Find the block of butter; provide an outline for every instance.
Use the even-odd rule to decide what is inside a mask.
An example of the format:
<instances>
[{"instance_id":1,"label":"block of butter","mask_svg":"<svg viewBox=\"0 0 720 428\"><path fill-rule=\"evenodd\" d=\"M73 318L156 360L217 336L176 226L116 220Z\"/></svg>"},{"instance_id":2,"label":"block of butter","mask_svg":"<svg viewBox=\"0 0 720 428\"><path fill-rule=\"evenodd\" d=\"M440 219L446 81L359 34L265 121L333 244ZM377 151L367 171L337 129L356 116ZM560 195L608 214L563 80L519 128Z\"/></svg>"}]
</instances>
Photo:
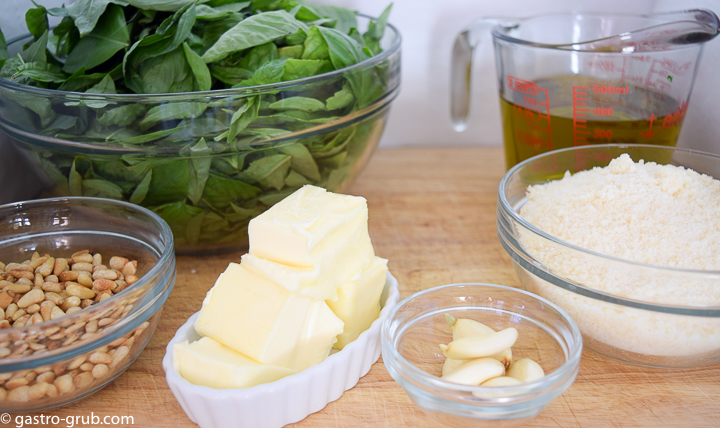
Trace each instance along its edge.
<instances>
[{"instance_id":1,"label":"block of butter","mask_svg":"<svg viewBox=\"0 0 720 428\"><path fill-rule=\"evenodd\" d=\"M237 352L208 337L204 337L199 340L191 343L186 341L175 344L173 348L173 366L185 379L194 384L220 389L233 388L245 388L274 381L295 372L287 368L269 365L264 365Z\"/></svg>"},{"instance_id":2,"label":"block of butter","mask_svg":"<svg viewBox=\"0 0 720 428\"><path fill-rule=\"evenodd\" d=\"M377 319L381 311L380 298L383 288L386 282L387 268L387 260L376 256L370 266L363 271L358 279L345 283L338 288L339 299L335 302L326 301L331 310L345 323L344 330L338 337L334 348L343 349L345 345L353 341Z\"/></svg>"},{"instance_id":3,"label":"block of butter","mask_svg":"<svg viewBox=\"0 0 720 428\"><path fill-rule=\"evenodd\" d=\"M367 227L368 213L366 200L361 197L336 194L315 186L307 185L301 188L257 217L250 221L248 228L249 238L249 255L244 262L253 271L274 281L291 292L321 300L337 300L337 286L357 278L360 272L372 262L374 254Z\"/></svg>"},{"instance_id":4,"label":"block of butter","mask_svg":"<svg viewBox=\"0 0 720 428\"><path fill-rule=\"evenodd\" d=\"M271 281L254 273L240 264L230 263L227 269L218 279L215 285L207 294L194 328L200 335L209 337L263 364L285 367L293 371L300 371L324 360L328 355L338 335L343 332L343 323L332 311L325 302L292 293Z\"/></svg>"}]
</instances>

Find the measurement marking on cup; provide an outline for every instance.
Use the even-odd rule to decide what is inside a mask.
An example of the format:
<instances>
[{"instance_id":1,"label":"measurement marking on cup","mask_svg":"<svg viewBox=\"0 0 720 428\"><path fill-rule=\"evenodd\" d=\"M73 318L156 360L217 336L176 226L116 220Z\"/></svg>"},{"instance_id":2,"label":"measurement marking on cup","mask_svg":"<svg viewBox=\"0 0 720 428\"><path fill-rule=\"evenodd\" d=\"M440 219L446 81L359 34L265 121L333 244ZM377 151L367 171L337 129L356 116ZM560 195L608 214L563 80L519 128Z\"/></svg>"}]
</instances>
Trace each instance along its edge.
<instances>
[{"instance_id":1,"label":"measurement marking on cup","mask_svg":"<svg viewBox=\"0 0 720 428\"><path fill-rule=\"evenodd\" d=\"M508 88L516 92L523 94L523 106L516 105L514 108L517 115L524 120L531 132L518 130L517 140L527 145L536 147L545 146L549 150L553 150L550 117L549 93L547 89L539 87L535 82L521 79L507 75L506 82ZM537 134L541 134L547 132L547 140ZM544 124L540 123L544 120Z\"/></svg>"},{"instance_id":2,"label":"measurement marking on cup","mask_svg":"<svg viewBox=\"0 0 720 428\"><path fill-rule=\"evenodd\" d=\"M592 134L587 128L586 114L592 111L586 104L589 87L585 86L573 86L572 89L573 111L573 146L586 145L587 143L587 136Z\"/></svg>"}]
</instances>

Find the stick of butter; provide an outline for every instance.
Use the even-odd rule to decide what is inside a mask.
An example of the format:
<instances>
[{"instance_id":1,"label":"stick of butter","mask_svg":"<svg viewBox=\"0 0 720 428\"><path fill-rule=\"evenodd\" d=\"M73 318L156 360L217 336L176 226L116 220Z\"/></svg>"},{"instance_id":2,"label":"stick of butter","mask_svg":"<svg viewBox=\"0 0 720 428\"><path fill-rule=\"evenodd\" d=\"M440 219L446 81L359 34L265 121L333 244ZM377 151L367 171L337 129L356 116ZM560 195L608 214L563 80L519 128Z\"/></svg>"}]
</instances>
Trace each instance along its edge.
<instances>
[{"instance_id":1,"label":"stick of butter","mask_svg":"<svg viewBox=\"0 0 720 428\"><path fill-rule=\"evenodd\" d=\"M326 301L331 310L345 323L344 332L338 335L337 341L333 347L337 349L343 349L345 345L353 341L377 319L381 310L380 297L386 281L388 261L379 257L375 257L372 264L362 272L359 279L341 285L338 289L339 298L337 302Z\"/></svg>"},{"instance_id":2,"label":"stick of butter","mask_svg":"<svg viewBox=\"0 0 720 428\"><path fill-rule=\"evenodd\" d=\"M368 233L368 213L366 199L359 197L332 193L316 186L306 185L284 199L257 217L251 220L248 227L249 239L249 256L242 262L256 273L274 281L289 291L322 300L337 300L337 286L356 279L363 269L370 265L375 254Z\"/></svg>"},{"instance_id":3,"label":"stick of butter","mask_svg":"<svg viewBox=\"0 0 720 428\"><path fill-rule=\"evenodd\" d=\"M328 356L338 334L342 333L344 324L332 311L325 302L292 293L275 283L255 274L240 264L231 263L218 279L215 285L207 294L194 328L200 335L209 337L263 364L285 367L298 372L322 361Z\"/></svg>"},{"instance_id":4,"label":"stick of butter","mask_svg":"<svg viewBox=\"0 0 720 428\"><path fill-rule=\"evenodd\" d=\"M208 337L204 337L192 343L185 341L173 345L173 366L185 379L194 384L220 389L233 388L245 388L274 381L295 372L287 368L269 365L264 365L237 352Z\"/></svg>"}]
</instances>

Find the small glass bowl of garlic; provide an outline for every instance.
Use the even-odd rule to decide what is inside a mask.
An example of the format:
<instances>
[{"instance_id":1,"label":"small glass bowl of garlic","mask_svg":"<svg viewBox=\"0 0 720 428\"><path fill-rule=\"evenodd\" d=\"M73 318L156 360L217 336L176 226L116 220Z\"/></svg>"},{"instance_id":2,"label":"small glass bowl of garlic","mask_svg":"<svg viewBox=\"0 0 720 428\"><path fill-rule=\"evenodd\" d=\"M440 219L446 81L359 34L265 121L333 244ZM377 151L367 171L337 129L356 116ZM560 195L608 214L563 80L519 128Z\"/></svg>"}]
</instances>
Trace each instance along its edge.
<instances>
[{"instance_id":1,"label":"small glass bowl of garlic","mask_svg":"<svg viewBox=\"0 0 720 428\"><path fill-rule=\"evenodd\" d=\"M563 393L573 382L577 374L583 345L580 331L574 321L561 308L534 294L507 286L478 283L467 283L439 286L414 294L397 305L384 322L382 333L382 358L390 374L403 388L415 404L430 417L444 424L455 427L481 427L506 428L523 424L538 414L556 397Z\"/></svg>"}]
</instances>

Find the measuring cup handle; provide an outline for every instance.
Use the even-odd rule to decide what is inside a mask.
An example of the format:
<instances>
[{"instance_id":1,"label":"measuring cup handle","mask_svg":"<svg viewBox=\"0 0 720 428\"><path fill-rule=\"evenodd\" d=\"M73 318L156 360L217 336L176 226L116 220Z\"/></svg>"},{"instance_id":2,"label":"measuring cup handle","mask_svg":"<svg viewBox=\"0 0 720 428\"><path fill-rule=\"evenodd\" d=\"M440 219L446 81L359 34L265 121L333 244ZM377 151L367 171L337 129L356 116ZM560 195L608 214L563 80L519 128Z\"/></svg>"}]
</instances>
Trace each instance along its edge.
<instances>
[{"instance_id":1,"label":"measuring cup handle","mask_svg":"<svg viewBox=\"0 0 720 428\"><path fill-rule=\"evenodd\" d=\"M450 83L451 98L450 103L452 127L458 132L466 130L470 107L471 81L473 54L474 50L488 33L489 29L497 25L508 26L508 20L503 18L482 18L474 21L464 28L460 34L456 37L453 48L451 60Z\"/></svg>"}]
</instances>

